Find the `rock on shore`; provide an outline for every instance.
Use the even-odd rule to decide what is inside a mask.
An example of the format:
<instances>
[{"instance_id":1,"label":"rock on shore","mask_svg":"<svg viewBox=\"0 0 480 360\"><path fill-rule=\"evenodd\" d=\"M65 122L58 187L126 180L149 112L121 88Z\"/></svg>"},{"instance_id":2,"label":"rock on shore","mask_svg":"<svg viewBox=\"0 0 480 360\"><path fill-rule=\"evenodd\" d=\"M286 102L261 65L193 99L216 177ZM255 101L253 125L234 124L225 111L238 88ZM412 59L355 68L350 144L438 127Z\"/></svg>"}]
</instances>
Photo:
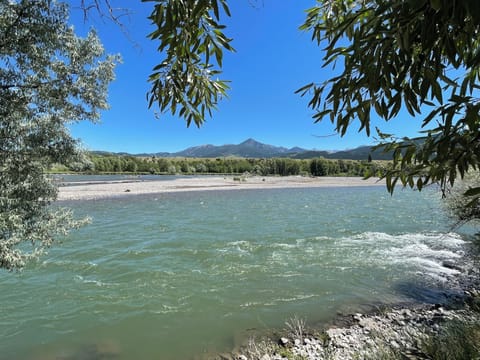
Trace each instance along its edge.
<instances>
[{"instance_id":1,"label":"rock on shore","mask_svg":"<svg viewBox=\"0 0 480 360\"><path fill-rule=\"evenodd\" d=\"M480 313L467 308L459 310L447 309L441 306L433 305L434 306L403 309L394 309L382 314L368 315L359 313L352 315L354 325L340 328L332 327L324 332L295 338L284 336L279 339L277 344L257 340L255 344L250 343L234 354L219 355L216 359L227 360L289 360L293 359L312 360L379 359L385 358L412 359L428 359L423 352L423 345L428 337L438 335L449 321L457 320L467 324L480 324Z\"/></svg>"},{"instance_id":2,"label":"rock on shore","mask_svg":"<svg viewBox=\"0 0 480 360\"><path fill-rule=\"evenodd\" d=\"M294 359L309 360L382 359L425 359L429 358L424 352L427 339L444 334L449 325L460 323L467 326L472 325L477 326L480 331L480 278L479 267L470 268L469 275L454 280L459 281L461 292L452 297L444 304L419 304L388 309L384 311L364 314L360 313L352 314L341 320L344 325L332 326L325 330L309 331L304 329L301 335L298 330L293 334L285 334L275 339L251 340L239 350L230 354L218 355L215 359L224 360L289 360Z\"/></svg>"},{"instance_id":3,"label":"rock on shore","mask_svg":"<svg viewBox=\"0 0 480 360\"><path fill-rule=\"evenodd\" d=\"M422 342L426 340L428 336L437 335L447 320L458 320L469 323L474 323L480 320L479 314L467 309L459 310L448 310L440 306L435 305L428 308L395 309L383 314L370 315L356 314L352 316L355 322L352 326L344 328L331 328L327 330L322 338L306 336L301 342L294 340L291 352L305 359L366 359L371 357L380 358L389 355L401 355L401 358L417 358L422 356ZM286 357L272 355L271 359L286 359Z\"/></svg>"}]
</instances>

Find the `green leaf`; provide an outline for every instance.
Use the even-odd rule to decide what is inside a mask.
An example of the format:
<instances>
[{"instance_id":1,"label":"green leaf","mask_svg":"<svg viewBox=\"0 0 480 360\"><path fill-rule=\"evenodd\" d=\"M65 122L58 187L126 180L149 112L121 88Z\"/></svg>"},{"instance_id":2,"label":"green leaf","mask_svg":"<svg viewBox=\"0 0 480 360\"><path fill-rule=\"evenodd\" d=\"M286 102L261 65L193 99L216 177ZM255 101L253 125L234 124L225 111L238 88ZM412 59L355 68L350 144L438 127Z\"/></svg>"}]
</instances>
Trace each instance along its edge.
<instances>
[{"instance_id":1,"label":"green leaf","mask_svg":"<svg viewBox=\"0 0 480 360\"><path fill-rule=\"evenodd\" d=\"M212 0L211 3L211 4L213 8L214 14L216 19L219 20L220 18L219 10L217 0Z\"/></svg>"},{"instance_id":2,"label":"green leaf","mask_svg":"<svg viewBox=\"0 0 480 360\"><path fill-rule=\"evenodd\" d=\"M474 187L476 188L471 188L467 190L464 194L466 196L480 196L480 187Z\"/></svg>"},{"instance_id":3,"label":"green leaf","mask_svg":"<svg viewBox=\"0 0 480 360\"><path fill-rule=\"evenodd\" d=\"M438 82L437 83L436 81L432 83L432 95L433 93L432 99L434 95L435 96L440 104L443 104L443 97L441 88Z\"/></svg>"},{"instance_id":4,"label":"green leaf","mask_svg":"<svg viewBox=\"0 0 480 360\"><path fill-rule=\"evenodd\" d=\"M420 176L417 180L417 184L416 185L418 190L421 191L423 187L423 181L421 177Z\"/></svg>"},{"instance_id":5,"label":"green leaf","mask_svg":"<svg viewBox=\"0 0 480 360\"><path fill-rule=\"evenodd\" d=\"M216 86L223 83L218 79L223 65L223 50L234 51L230 43L232 39L227 38L224 34L225 25L219 23L221 14L218 2L222 5L224 11L229 17L230 13L225 0L171 1L160 0L155 0L156 4L150 17L157 29L150 34L151 39L158 39L160 43L158 49L163 57L162 61L154 67L153 72L149 79L151 86L149 101L150 108L156 101L162 113L168 110L175 115L180 108L179 116L184 118L188 127L193 120L197 126L203 123L205 115L215 109L219 100L226 95L227 86ZM210 63L214 55L215 60L214 64Z\"/></svg>"},{"instance_id":6,"label":"green leaf","mask_svg":"<svg viewBox=\"0 0 480 360\"><path fill-rule=\"evenodd\" d=\"M314 85L314 83L310 83L298 89L293 93L298 94L299 94L303 97Z\"/></svg>"}]
</instances>

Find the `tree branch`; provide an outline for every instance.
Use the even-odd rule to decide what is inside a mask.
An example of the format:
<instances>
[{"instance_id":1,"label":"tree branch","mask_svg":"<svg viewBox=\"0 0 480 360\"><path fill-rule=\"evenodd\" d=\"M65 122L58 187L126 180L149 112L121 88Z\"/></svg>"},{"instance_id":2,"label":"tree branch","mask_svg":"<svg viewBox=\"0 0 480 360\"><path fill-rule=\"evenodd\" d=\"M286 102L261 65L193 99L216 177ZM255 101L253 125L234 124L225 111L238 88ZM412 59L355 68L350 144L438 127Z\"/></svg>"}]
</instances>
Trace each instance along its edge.
<instances>
[{"instance_id":1,"label":"tree branch","mask_svg":"<svg viewBox=\"0 0 480 360\"><path fill-rule=\"evenodd\" d=\"M106 19L113 22L114 24L118 26L122 33L130 40L130 36L126 26L122 20L125 17L129 17L133 12L127 8L113 7L110 0L80 0L80 4L79 8L83 13L85 23L89 18L91 11L95 11L101 19Z\"/></svg>"}]
</instances>

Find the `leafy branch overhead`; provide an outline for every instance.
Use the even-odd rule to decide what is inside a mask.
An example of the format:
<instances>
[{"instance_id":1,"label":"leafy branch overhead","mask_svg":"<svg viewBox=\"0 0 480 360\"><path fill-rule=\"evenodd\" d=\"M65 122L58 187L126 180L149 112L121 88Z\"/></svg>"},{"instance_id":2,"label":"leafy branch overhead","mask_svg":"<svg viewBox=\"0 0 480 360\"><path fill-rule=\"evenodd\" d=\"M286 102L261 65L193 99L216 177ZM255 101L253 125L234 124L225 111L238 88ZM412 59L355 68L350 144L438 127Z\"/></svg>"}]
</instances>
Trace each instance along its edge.
<instances>
[{"instance_id":1,"label":"leafy branch overhead","mask_svg":"<svg viewBox=\"0 0 480 360\"><path fill-rule=\"evenodd\" d=\"M379 147L394 151L394 168L385 174L389 191L393 192L396 183L420 189L426 184L439 182L443 191L453 184L458 175L462 178L467 171L478 168L480 152L480 105L478 96L480 56L480 2L476 0L330 0L317 2L317 6L307 10L307 17L301 29L312 32L312 39L325 47L324 66L334 66L338 64L341 69L337 75L321 84L311 83L298 90L301 95L311 94L309 105L315 111L314 120L319 121L326 117L335 125L338 132L343 136L353 123L359 124L359 131L371 132L371 119L374 114L386 121L398 117L404 107L412 117L427 114L423 119L421 136L414 139L404 138L400 139L378 132L381 139Z\"/></svg>"},{"instance_id":2,"label":"leafy branch overhead","mask_svg":"<svg viewBox=\"0 0 480 360\"><path fill-rule=\"evenodd\" d=\"M155 3L154 10L149 18L157 28L148 36L153 40L159 40L158 52L164 57L159 64L153 68L153 72L149 77L152 87L148 94L149 107L158 102L161 113L168 109L186 120L188 127L193 121L198 127L203 123L207 114L211 116L211 111L215 109L220 98L225 97L228 89L228 82L219 78L221 71L224 50L235 51L230 43L232 39L227 38L223 32L225 26L220 23L221 15L231 16L226 0L142 0Z\"/></svg>"}]
</instances>

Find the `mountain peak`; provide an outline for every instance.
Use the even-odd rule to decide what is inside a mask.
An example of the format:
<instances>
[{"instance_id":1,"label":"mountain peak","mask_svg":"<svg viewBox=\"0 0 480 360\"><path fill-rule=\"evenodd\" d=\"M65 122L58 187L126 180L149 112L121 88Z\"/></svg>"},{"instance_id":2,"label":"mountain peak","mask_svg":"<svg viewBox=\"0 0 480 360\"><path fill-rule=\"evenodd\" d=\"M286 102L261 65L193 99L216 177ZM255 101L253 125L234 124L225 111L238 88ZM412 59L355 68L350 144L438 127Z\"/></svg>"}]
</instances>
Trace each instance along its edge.
<instances>
[{"instance_id":1,"label":"mountain peak","mask_svg":"<svg viewBox=\"0 0 480 360\"><path fill-rule=\"evenodd\" d=\"M238 145L257 145L261 144L261 143L252 138L249 138L240 144Z\"/></svg>"},{"instance_id":2,"label":"mountain peak","mask_svg":"<svg viewBox=\"0 0 480 360\"><path fill-rule=\"evenodd\" d=\"M350 159L367 160L369 153L377 160L391 160L391 154L384 154L379 151L374 152L370 146L365 146L350 150L333 152L327 151L307 150L299 147L287 148L270 145L259 142L252 138L249 138L238 145L232 144L217 146L209 144L192 147L179 152L169 154L161 152L160 156L170 156L200 158L213 158L233 156L247 158L261 158L284 157L289 157L301 159L307 159L317 157L321 157L339 159Z\"/></svg>"}]
</instances>

